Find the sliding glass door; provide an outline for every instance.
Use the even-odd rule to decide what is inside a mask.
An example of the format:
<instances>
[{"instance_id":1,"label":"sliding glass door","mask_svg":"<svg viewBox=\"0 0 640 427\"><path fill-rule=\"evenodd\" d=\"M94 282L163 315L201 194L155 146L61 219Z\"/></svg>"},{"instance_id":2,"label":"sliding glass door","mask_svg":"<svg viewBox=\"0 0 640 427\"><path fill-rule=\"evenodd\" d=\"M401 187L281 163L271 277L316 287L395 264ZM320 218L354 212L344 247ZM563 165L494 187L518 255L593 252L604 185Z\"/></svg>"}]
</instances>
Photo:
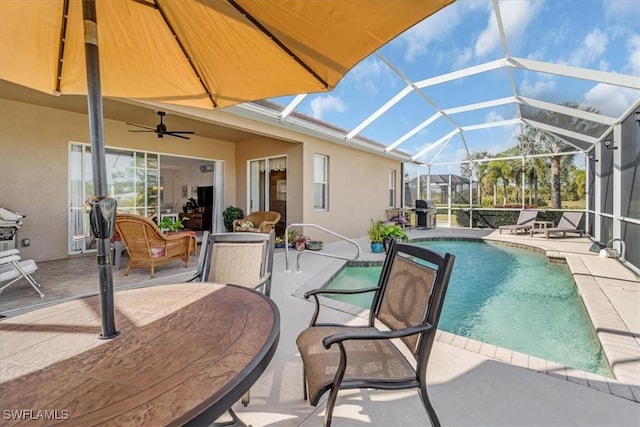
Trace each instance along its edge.
<instances>
[{"instance_id":1,"label":"sliding glass door","mask_svg":"<svg viewBox=\"0 0 640 427\"><path fill-rule=\"evenodd\" d=\"M122 150L106 149L107 179L108 195L116 199L118 203L118 210L151 217L157 214L158 210L160 193L159 172L159 159L157 154ZM93 188L91 155L90 146L82 144L71 144L70 148L69 195L70 204L69 225L69 253L81 253L95 249L95 243L92 238L77 239L73 237L87 234L89 230L88 218L83 210L83 203L94 194Z\"/></svg>"},{"instance_id":2,"label":"sliding glass door","mask_svg":"<svg viewBox=\"0 0 640 427\"><path fill-rule=\"evenodd\" d=\"M276 234L279 235L283 234L286 227L287 161L286 156L273 157L251 160L248 163L248 199L247 204L249 213L257 211L278 211L281 215L281 219L276 228Z\"/></svg>"}]
</instances>

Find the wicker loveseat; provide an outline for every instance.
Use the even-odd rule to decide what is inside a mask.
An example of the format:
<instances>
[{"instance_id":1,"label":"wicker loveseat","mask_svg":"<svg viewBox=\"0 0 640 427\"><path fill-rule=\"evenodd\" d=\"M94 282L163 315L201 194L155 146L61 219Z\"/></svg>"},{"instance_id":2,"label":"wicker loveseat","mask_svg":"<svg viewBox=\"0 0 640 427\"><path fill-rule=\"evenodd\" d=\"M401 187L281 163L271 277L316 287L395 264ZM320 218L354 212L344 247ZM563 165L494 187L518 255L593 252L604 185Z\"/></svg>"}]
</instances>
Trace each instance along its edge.
<instances>
[{"instance_id":1,"label":"wicker loveseat","mask_svg":"<svg viewBox=\"0 0 640 427\"><path fill-rule=\"evenodd\" d=\"M138 215L118 213L116 220L116 231L122 240L129 255L130 259L125 275L129 275L129 271L131 267L150 268L152 279L155 274L155 267L163 265L175 260L182 260L188 268L190 252L196 248L196 237L190 232L180 232L164 235L155 223L151 219Z\"/></svg>"},{"instance_id":2,"label":"wicker loveseat","mask_svg":"<svg viewBox=\"0 0 640 427\"><path fill-rule=\"evenodd\" d=\"M281 218L281 214L273 211L256 211L241 219L233 221L233 232L251 232L270 233Z\"/></svg>"}]
</instances>

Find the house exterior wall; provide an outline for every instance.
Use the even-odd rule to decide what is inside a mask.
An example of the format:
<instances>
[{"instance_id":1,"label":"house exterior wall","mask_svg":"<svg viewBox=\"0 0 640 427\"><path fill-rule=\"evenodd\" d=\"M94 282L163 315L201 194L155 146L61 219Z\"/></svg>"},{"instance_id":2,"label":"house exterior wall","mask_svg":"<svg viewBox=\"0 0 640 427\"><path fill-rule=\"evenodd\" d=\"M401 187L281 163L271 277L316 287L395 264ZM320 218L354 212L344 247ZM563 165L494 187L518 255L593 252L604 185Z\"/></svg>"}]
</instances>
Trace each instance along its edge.
<instances>
[{"instance_id":1,"label":"house exterior wall","mask_svg":"<svg viewBox=\"0 0 640 427\"><path fill-rule=\"evenodd\" d=\"M400 205L400 184L398 180L401 175L401 162L341 145L314 139L310 139L304 143L304 165L309 165L304 169L303 203L304 222L320 225L347 237L359 237L367 235L371 219L387 221L386 212L388 207L389 170L396 170L396 206ZM314 187L314 154L324 155L329 157L328 174L328 211L315 211L313 201ZM318 230L309 228L303 232L312 238L327 241L336 240L329 235Z\"/></svg>"},{"instance_id":2,"label":"house exterior wall","mask_svg":"<svg viewBox=\"0 0 640 427\"><path fill-rule=\"evenodd\" d=\"M248 132L256 132L255 138L235 143L216 140L195 135L188 141L173 141L168 138L160 140L152 133L130 133L121 121L104 120L105 145L109 148L121 148L155 153L225 161L225 206L234 205L246 211L247 189L247 162L251 159L287 155L287 223L314 223L349 237L365 236L371 219L385 219L388 206L388 184L389 170L396 170L396 206L400 201L400 189L401 165L399 161L283 129L272 129L268 126L242 118ZM18 240L29 237L32 246L20 248L23 257L41 261L68 258L69 170L69 142L89 144L88 116L82 114L0 98L0 115L2 122L0 129L0 206L26 214L27 218L18 234ZM329 156L329 210L316 212L313 205L314 158L315 153ZM320 240L331 241L335 238L317 230L309 229L302 232ZM167 191L177 192L182 182L180 177L171 178L168 174ZM190 177L185 179L191 183L195 178ZM271 137L263 136L271 132Z\"/></svg>"},{"instance_id":3,"label":"house exterior wall","mask_svg":"<svg viewBox=\"0 0 640 427\"><path fill-rule=\"evenodd\" d=\"M2 122L0 129L0 206L26 214L27 218L18 233L18 239L28 238L32 241L29 247L19 247L23 258L39 261L66 258L68 254L68 229L69 195L68 183L69 165L69 142L90 143L87 115L7 100L0 98L0 115ZM104 120L105 145L110 148L123 148L167 154L221 160L225 162L226 204L236 204L236 189L235 177L236 161L234 144L196 136L187 141L175 143L167 138L160 140L152 133L128 133L128 127L117 121Z\"/></svg>"}]
</instances>

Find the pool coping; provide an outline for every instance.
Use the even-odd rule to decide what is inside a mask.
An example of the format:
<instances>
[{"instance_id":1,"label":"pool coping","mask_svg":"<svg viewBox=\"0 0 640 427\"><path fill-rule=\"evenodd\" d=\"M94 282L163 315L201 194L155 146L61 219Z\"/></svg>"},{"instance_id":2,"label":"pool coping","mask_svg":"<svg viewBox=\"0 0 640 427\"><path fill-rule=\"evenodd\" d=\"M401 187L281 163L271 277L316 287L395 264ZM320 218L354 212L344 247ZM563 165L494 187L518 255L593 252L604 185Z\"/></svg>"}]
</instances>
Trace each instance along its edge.
<instances>
[{"instance_id":1,"label":"pool coping","mask_svg":"<svg viewBox=\"0 0 640 427\"><path fill-rule=\"evenodd\" d=\"M437 341L446 344L512 365L555 377L636 402L640 402L640 343L624 322L608 297L579 254L571 254L556 250L550 250L536 246L534 241L529 244L504 240L489 236L477 238L451 237L421 238L412 239L411 242L434 240L465 240L486 241L534 251L545 255L549 262L566 263L570 271L613 374L616 378L606 377L566 366L540 358L454 334L438 329L435 337ZM303 298L305 292L322 287L336 277L346 265L360 265L364 266L381 265L382 261L378 258L373 260L353 261L334 260L294 292L293 296ZM369 317L369 310L347 303L320 296L319 300L323 306L365 319Z\"/></svg>"}]
</instances>

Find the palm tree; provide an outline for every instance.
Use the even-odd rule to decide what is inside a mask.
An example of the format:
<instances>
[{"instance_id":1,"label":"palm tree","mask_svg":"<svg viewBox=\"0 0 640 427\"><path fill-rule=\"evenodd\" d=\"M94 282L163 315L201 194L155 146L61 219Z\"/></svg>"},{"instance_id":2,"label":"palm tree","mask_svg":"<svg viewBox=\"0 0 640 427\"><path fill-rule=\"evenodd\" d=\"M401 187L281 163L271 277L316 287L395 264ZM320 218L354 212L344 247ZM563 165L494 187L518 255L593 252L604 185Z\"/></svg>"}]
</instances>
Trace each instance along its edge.
<instances>
[{"instance_id":1,"label":"palm tree","mask_svg":"<svg viewBox=\"0 0 640 427\"><path fill-rule=\"evenodd\" d=\"M507 198L509 182L513 174L513 169L511 163L507 161L503 160L496 160L489 162L487 169L487 177L490 182L497 184L498 180L502 181L503 191L503 204L507 205ZM494 204L495 202L495 192L494 194Z\"/></svg>"},{"instance_id":2,"label":"palm tree","mask_svg":"<svg viewBox=\"0 0 640 427\"><path fill-rule=\"evenodd\" d=\"M557 209L561 208L560 175L560 153L566 149L566 146L557 138L545 131L526 125L523 133L516 136L519 144L520 150L523 155L530 155L544 153L554 153L550 156L551 170L551 207Z\"/></svg>"}]
</instances>

